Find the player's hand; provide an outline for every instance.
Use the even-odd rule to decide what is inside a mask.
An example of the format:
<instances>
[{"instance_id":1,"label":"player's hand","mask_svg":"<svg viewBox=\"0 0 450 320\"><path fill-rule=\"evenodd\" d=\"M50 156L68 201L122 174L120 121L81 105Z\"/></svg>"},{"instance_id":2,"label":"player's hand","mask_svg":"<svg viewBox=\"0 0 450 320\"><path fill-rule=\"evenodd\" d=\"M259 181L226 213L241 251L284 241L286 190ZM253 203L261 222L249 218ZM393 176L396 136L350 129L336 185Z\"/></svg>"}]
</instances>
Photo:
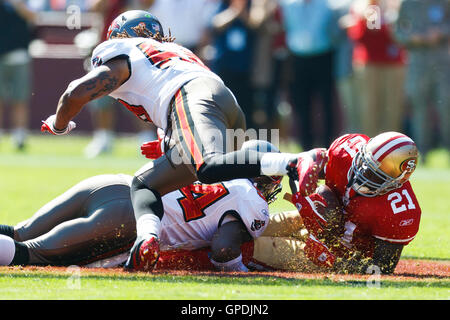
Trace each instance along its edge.
<instances>
[{"instance_id":1,"label":"player's hand","mask_svg":"<svg viewBox=\"0 0 450 320\"><path fill-rule=\"evenodd\" d=\"M42 121L43 123L41 127L41 131L44 132L48 131L49 132L54 135L63 135L67 134L71 131L76 128L76 123L72 121L71 120L65 129L59 130L55 128L56 115L51 115L44 121Z\"/></svg>"},{"instance_id":2,"label":"player's hand","mask_svg":"<svg viewBox=\"0 0 450 320\"><path fill-rule=\"evenodd\" d=\"M326 208L328 205L325 199L321 195L314 193L310 196L303 196L298 192L292 196L292 202L297 208L302 218L304 225L310 234L312 234L319 238L323 236L324 230L328 225L327 221L319 212L317 208L320 206Z\"/></svg>"},{"instance_id":3,"label":"player's hand","mask_svg":"<svg viewBox=\"0 0 450 320\"><path fill-rule=\"evenodd\" d=\"M154 160L159 158L160 157L164 154L162 145L164 141L165 136L164 131L158 128L157 133L157 135L158 139L156 140L144 143L141 146L141 154L145 156L146 158Z\"/></svg>"},{"instance_id":4,"label":"player's hand","mask_svg":"<svg viewBox=\"0 0 450 320\"><path fill-rule=\"evenodd\" d=\"M329 248L324 244L318 240L312 235L309 235L305 242L304 252L308 259L318 266L321 267L331 268L334 264L336 260L336 256L330 252Z\"/></svg>"},{"instance_id":5,"label":"player's hand","mask_svg":"<svg viewBox=\"0 0 450 320\"><path fill-rule=\"evenodd\" d=\"M322 171L327 161L326 149L322 148L317 148L307 152L301 153L299 157L293 161L289 163L287 168L288 172L288 176L293 180L298 181L298 190L303 196L307 196L311 194L316 190L320 172Z\"/></svg>"},{"instance_id":6,"label":"player's hand","mask_svg":"<svg viewBox=\"0 0 450 320\"><path fill-rule=\"evenodd\" d=\"M141 154L145 156L148 159L154 160L157 159L163 155L163 153L161 149L161 145L159 140L156 140L148 142L142 144L141 147Z\"/></svg>"}]
</instances>

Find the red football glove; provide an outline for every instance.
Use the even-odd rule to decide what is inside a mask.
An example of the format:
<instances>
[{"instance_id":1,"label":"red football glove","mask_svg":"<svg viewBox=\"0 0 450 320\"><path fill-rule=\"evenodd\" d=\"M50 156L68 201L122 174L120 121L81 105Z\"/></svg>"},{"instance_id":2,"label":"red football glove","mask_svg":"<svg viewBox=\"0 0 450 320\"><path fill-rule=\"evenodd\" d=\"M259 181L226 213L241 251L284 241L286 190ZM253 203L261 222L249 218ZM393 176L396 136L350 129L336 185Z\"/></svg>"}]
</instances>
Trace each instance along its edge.
<instances>
[{"instance_id":1,"label":"red football glove","mask_svg":"<svg viewBox=\"0 0 450 320\"><path fill-rule=\"evenodd\" d=\"M336 260L336 255L332 254L326 245L316 239L313 235L309 235L305 242L306 244L304 248L304 252L308 259L312 261L316 266L322 267L331 268L334 264Z\"/></svg>"},{"instance_id":2,"label":"red football glove","mask_svg":"<svg viewBox=\"0 0 450 320\"><path fill-rule=\"evenodd\" d=\"M288 164L288 173L289 177L295 180L298 180L298 184L299 192L304 196L310 195L312 193L316 190L319 177L319 173L321 172L327 161L326 149L322 148L317 148L307 152L301 153L299 157L294 161Z\"/></svg>"},{"instance_id":3,"label":"red football glove","mask_svg":"<svg viewBox=\"0 0 450 320\"><path fill-rule=\"evenodd\" d=\"M144 143L141 146L141 154L145 156L147 158L153 160L157 159L163 155L164 154L163 150L163 146L165 135L164 131L158 128L157 130L157 134L158 140L156 140Z\"/></svg>"},{"instance_id":4,"label":"red football glove","mask_svg":"<svg viewBox=\"0 0 450 320\"><path fill-rule=\"evenodd\" d=\"M51 115L44 121L42 121L41 131L44 132L48 131L49 132L54 135L64 135L76 128L76 123L72 121L70 121L65 129L61 130L57 130L54 126L56 119L56 115Z\"/></svg>"},{"instance_id":5,"label":"red football glove","mask_svg":"<svg viewBox=\"0 0 450 320\"><path fill-rule=\"evenodd\" d=\"M317 211L317 206L327 207L327 202L320 194L314 193L310 196L303 196L298 192L292 196L292 202L297 208L302 218L304 224L309 233L314 235L320 238L323 232L323 230L328 224L324 217Z\"/></svg>"}]
</instances>

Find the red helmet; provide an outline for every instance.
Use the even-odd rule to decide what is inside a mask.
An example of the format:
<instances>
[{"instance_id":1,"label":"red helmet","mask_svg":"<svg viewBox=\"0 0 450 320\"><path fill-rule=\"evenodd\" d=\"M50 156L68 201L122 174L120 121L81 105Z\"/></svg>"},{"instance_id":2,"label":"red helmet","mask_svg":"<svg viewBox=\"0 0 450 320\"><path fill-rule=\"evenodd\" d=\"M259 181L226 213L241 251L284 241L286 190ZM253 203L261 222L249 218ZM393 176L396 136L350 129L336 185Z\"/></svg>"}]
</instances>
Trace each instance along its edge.
<instances>
[{"instance_id":1,"label":"red helmet","mask_svg":"<svg viewBox=\"0 0 450 320\"><path fill-rule=\"evenodd\" d=\"M126 35L129 37L139 37L135 30L136 28L140 26L144 27L153 34L160 34L162 38L164 35L163 29L161 24L157 18L149 12L141 10L131 10L123 13L118 16L111 24L108 30L107 35L107 40L116 38L120 35Z\"/></svg>"}]
</instances>

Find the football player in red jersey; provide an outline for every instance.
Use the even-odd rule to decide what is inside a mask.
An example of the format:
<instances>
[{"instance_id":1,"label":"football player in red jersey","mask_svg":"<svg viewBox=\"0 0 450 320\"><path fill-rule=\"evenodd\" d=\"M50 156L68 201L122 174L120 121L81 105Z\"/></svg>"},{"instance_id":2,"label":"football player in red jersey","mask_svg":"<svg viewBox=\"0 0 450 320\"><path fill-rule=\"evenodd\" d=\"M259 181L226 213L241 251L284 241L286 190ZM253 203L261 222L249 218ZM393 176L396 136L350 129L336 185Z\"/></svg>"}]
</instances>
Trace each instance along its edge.
<instances>
[{"instance_id":1,"label":"football player in red jersey","mask_svg":"<svg viewBox=\"0 0 450 320\"><path fill-rule=\"evenodd\" d=\"M326 217L319 213L318 206L326 204L323 198L315 193L305 196L295 192L292 198L310 235L306 241L305 254L316 264L337 272L356 273L365 273L370 266L376 265L382 273L388 274L393 272L400 258L403 247L412 241L418 232L421 214L420 207L409 180L417 165L419 153L414 141L404 134L395 132L386 132L370 138L362 134L346 134L335 140L327 151L327 161L319 166L319 178L325 179L325 183L340 200L343 209L341 213L345 219L341 230L334 229L331 235ZM309 154L323 153L325 149L312 149Z\"/></svg>"}]
</instances>

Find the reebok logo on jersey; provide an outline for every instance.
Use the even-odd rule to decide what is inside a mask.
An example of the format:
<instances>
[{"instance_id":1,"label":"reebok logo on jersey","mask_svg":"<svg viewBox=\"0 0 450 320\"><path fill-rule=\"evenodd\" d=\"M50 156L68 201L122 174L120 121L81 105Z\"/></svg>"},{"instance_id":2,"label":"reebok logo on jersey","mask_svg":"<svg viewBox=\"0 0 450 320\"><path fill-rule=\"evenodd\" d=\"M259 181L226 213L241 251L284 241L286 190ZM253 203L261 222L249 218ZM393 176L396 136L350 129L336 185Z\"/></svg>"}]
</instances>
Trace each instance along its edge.
<instances>
[{"instance_id":1,"label":"reebok logo on jersey","mask_svg":"<svg viewBox=\"0 0 450 320\"><path fill-rule=\"evenodd\" d=\"M251 230L254 231L261 229L264 225L265 227L265 221L260 220L256 219L252 222L251 226Z\"/></svg>"},{"instance_id":2,"label":"reebok logo on jersey","mask_svg":"<svg viewBox=\"0 0 450 320\"><path fill-rule=\"evenodd\" d=\"M408 220L403 220L398 224L402 227L411 225L413 223L414 219L406 219Z\"/></svg>"}]
</instances>

